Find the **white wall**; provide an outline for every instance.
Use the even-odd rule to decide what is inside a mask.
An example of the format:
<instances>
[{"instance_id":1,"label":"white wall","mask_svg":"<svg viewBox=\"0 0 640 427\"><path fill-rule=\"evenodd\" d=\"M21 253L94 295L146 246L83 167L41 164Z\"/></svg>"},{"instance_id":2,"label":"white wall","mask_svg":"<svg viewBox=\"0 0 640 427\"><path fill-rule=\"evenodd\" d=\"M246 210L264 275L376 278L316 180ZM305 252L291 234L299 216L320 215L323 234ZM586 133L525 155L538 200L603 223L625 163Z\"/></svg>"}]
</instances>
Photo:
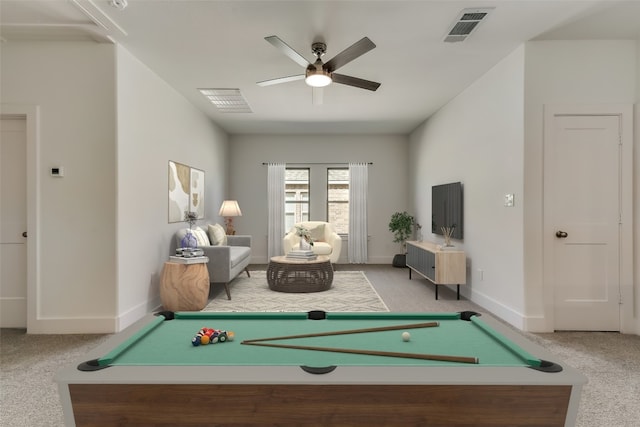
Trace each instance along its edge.
<instances>
[{"instance_id":1,"label":"white wall","mask_svg":"<svg viewBox=\"0 0 640 427\"><path fill-rule=\"evenodd\" d=\"M522 226L523 208L523 111L524 47L520 47L499 63L414 131L410 137L410 180L417 221L425 225L423 229L424 240L442 242L441 237L430 233L431 202L431 186L461 180L464 190L464 241L454 241L455 245L465 250L468 258L467 286L461 287L461 293L513 324L521 327L524 307L523 284L523 230ZM504 207L504 196L509 193L515 194L515 207Z\"/></svg>"},{"instance_id":2,"label":"white wall","mask_svg":"<svg viewBox=\"0 0 640 427\"><path fill-rule=\"evenodd\" d=\"M545 298L543 286L542 207L542 155L543 105L549 104L631 104L639 100L638 42L624 41L544 41L530 42L517 50L448 104L411 135L410 155L414 198L419 216L427 216L431 209L426 189L431 185L445 181L463 180L465 187L465 241L460 245L466 250L471 262L469 278L472 299L516 326L533 331L546 331L549 327L545 314ZM638 205L639 175L634 171L635 199L635 280L633 294L623 306L623 325L626 331L640 330L637 312L640 302L637 243L640 212ZM516 193L516 209L501 207L503 194ZM478 269L483 269L484 281L479 281ZM636 165L639 157L637 148L635 153ZM507 143L510 139L519 149ZM631 254L626 253L622 256L628 259Z\"/></svg>"},{"instance_id":3,"label":"white wall","mask_svg":"<svg viewBox=\"0 0 640 427\"><path fill-rule=\"evenodd\" d=\"M28 328L30 333L87 332L105 332L114 330L114 315L116 310L115 183L115 93L114 50L113 45L78 42L7 42L2 44L1 78L2 104L37 106L39 110L38 149L29 160L34 172L27 180L36 180L28 207L30 216L28 245L36 245L37 262L30 280ZM52 166L64 167L65 178L52 178L49 172Z\"/></svg>"},{"instance_id":4,"label":"white wall","mask_svg":"<svg viewBox=\"0 0 640 427\"><path fill-rule=\"evenodd\" d=\"M118 290L117 301L118 329L124 328L159 305L159 281L175 230L187 226L184 222L168 224L168 161L172 160L205 171L205 219L215 218L227 186L228 139L226 134L201 112L123 48L117 50L117 107L118 129L117 160L117 209L118 227L117 234Z\"/></svg>"},{"instance_id":5,"label":"white wall","mask_svg":"<svg viewBox=\"0 0 640 427\"><path fill-rule=\"evenodd\" d=\"M368 249L369 263L391 263L394 254L399 252L400 248L393 240L393 234L387 230L392 213L410 208L407 176L408 148L407 136L394 135L234 135L230 139L229 196L239 202L243 215L233 220L238 234L252 234L252 263L267 263L267 199L266 188L267 168L262 162L285 162L290 164L321 163L329 164L355 162L374 162L369 168L369 245ZM312 194L315 185L321 185L326 176L326 165L311 165ZM324 220L322 202L311 201L313 212L322 211L311 219ZM347 244L345 240L339 263L347 262Z\"/></svg>"},{"instance_id":6,"label":"white wall","mask_svg":"<svg viewBox=\"0 0 640 427\"><path fill-rule=\"evenodd\" d=\"M543 105L549 104L633 104L637 99L636 85L638 81L637 60L637 42L629 40L613 41L539 41L526 43L525 128L525 206L525 257L527 261L525 273L527 312L528 317L526 328L533 331L545 331L551 327L545 314L545 296L543 290L543 241L542 237L543 213L542 207L543 139ZM633 316L633 296L621 307L625 318ZM640 216L640 211L635 210L636 231ZM636 279L635 290L636 296L640 290ZM638 185L638 172L634 182ZM632 254L622 254L627 259Z\"/></svg>"},{"instance_id":7,"label":"white wall","mask_svg":"<svg viewBox=\"0 0 640 427\"><path fill-rule=\"evenodd\" d=\"M28 325L29 333L90 333L117 332L159 305L159 279L175 231L185 223L168 224L168 161L173 160L204 170L206 174L206 217L215 217L227 185L228 137L223 131L150 70L122 48L89 42L8 42L2 44L1 82L3 110L5 105L30 105L39 114L37 148L31 161L37 171L28 178L36 180L29 210L38 210L29 224L29 245L37 245L33 291L29 295L30 318ZM52 178L48 172L52 166L65 167L65 178Z\"/></svg>"}]
</instances>

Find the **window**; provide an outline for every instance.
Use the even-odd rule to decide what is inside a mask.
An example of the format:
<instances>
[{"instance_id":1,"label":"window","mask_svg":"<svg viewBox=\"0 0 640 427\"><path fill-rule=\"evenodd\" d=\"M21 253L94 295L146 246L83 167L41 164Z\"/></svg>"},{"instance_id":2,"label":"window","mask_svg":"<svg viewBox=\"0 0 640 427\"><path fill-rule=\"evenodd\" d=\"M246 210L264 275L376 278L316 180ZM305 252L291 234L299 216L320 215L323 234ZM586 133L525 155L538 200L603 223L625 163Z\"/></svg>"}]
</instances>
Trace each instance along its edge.
<instances>
[{"instance_id":1,"label":"window","mask_svg":"<svg viewBox=\"0 0 640 427\"><path fill-rule=\"evenodd\" d=\"M287 168L285 172L285 230L290 230L296 223L309 220L309 181L310 171L308 168L302 169L291 169Z\"/></svg>"},{"instance_id":2,"label":"window","mask_svg":"<svg viewBox=\"0 0 640 427\"><path fill-rule=\"evenodd\" d=\"M326 193L317 189L312 195L310 187L312 168L286 168L285 173L285 229L290 230L296 223L310 220L312 214L314 219L321 220L321 215L326 215L326 221L331 223L338 234L348 235L349 229L349 169L344 167L340 168L326 168L327 175ZM313 179L319 189L322 184L318 180L322 175L318 175ZM314 200L314 209L312 213L310 205L311 200ZM326 200L326 211L322 211Z\"/></svg>"},{"instance_id":3,"label":"window","mask_svg":"<svg viewBox=\"0 0 640 427\"><path fill-rule=\"evenodd\" d=\"M348 234L349 230L349 168L329 168L327 171L327 221L333 224L335 231L339 234Z\"/></svg>"}]
</instances>

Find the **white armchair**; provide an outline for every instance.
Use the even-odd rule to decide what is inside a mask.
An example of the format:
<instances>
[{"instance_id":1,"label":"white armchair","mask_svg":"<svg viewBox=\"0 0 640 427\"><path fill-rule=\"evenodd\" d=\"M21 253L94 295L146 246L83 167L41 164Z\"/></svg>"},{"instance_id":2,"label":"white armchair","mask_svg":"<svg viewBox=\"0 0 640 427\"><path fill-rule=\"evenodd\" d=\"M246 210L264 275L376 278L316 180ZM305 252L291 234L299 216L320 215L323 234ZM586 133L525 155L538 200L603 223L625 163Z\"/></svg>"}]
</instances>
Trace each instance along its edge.
<instances>
[{"instance_id":1,"label":"white armchair","mask_svg":"<svg viewBox=\"0 0 640 427\"><path fill-rule=\"evenodd\" d=\"M295 224L304 227L309 231L314 242L312 247L313 251L316 255L324 255L329 257L331 263L336 263L340 256L342 241L340 237L334 230L331 223L319 221L308 221ZM285 255L293 249L299 249L299 245L301 237L296 234L295 225L283 239L283 246Z\"/></svg>"}]
</instances>

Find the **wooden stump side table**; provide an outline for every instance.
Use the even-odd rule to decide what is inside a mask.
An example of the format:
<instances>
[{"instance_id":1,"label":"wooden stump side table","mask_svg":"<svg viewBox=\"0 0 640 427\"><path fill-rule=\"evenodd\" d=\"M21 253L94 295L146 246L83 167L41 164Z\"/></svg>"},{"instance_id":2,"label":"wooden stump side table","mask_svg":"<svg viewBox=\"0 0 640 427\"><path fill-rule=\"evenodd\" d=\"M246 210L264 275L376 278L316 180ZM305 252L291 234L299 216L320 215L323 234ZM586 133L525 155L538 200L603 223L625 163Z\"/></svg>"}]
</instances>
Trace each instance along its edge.
<instances>
[{"instance_id":1,"label":"wooden stump side table","mask_svg":"<svg viewBox=\"0 0 640 427\"><path fill-rule=\"evenodd\" d=\"M208 260L206 257L198 263L181 263L169 261L164 264L161 280L160 289L160 295L164 309L174 311L199 311L207 306L210 285L208 272L206 264Z\"/></svg>"},{"instance_id":2,"label":"wooden stump side table","mask_svg":"<svg viewBox=\"0 0 640 427\"><path fill-rule=\"evenodd\" d=\"M271 257L267 270L267 280L269 289L280 292L299 293L322 292L331 288L333 277L333 268L327 256L319 256L314 260L304 260L288 258L284 256Z\"/></svg>"}]
</instances>

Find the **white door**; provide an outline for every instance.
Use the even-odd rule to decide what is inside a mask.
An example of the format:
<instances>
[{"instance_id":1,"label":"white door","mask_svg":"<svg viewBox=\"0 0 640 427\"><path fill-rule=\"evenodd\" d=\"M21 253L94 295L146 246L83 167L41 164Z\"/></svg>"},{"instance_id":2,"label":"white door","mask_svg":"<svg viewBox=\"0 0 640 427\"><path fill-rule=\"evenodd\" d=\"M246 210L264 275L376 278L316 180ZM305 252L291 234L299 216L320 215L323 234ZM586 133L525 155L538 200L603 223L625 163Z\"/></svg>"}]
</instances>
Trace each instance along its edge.
<instances>
[{"instance_id":1,"label":"white door","mask_svg":"<svg viewBox=\"0 0 640 427\"><path fill-rule=\"evenodd\" d=\"M27 232L26 194L26 119L12 119L2 118L0 126L1 133L0 138L0 327L27 328L27 264L26 237L22 234Z\"/></svg>"},{"instance_id":2,"label":"white door","mask_svg":"<svg viewBox=\"0 0 640 427\"><path fill-rule=\"evenodd\" d=\"M545 141L545 236L545 259L548 263L554 296L554 329L559 330L597 330L620 331L620 255L619 250L620 206L620 157L621 149L620 116L556 115L553 120L549 141Z\"/></svg>"}]
</instances>

